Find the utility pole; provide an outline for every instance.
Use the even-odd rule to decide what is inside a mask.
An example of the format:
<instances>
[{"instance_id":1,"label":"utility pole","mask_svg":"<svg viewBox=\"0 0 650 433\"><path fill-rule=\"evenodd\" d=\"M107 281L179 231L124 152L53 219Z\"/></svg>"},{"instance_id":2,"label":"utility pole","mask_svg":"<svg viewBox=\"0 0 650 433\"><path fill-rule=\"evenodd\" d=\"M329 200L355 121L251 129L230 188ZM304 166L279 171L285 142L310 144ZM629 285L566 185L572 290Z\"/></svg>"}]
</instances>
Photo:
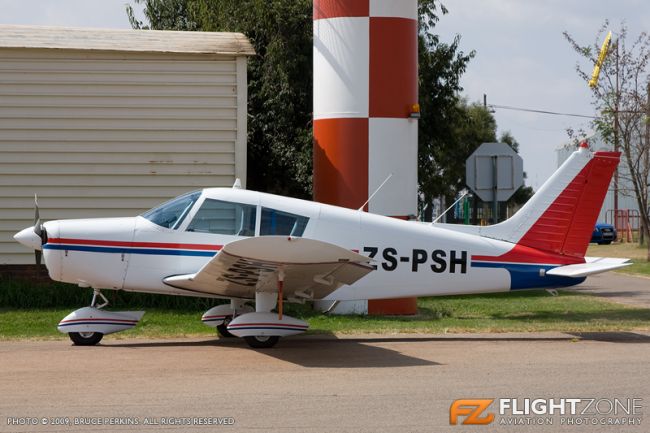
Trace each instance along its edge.
<instances>
[{"instance_id":1,"label":"utility pole","mask_svg":"<svg viewBox=\"0 0 650 433\"><path fill-rule=\"evenodd\" d=\"M616 67L615 84L614 131L614 151L618 152L620 147L619 144L619 101L620 97L619 82L619 38L616 39L616 50L615 63ZM619 230L618 218L619 205L618 201L619 189L619 172L617 167L614 174L614 225L617 230Z\"/></svg>"},{"instance_id":2,"label":"utility pole","mask_svg":"<svg viewBox=\"0 0 650 433\"><path fill-rule=\"evenodd\" d=\"M646 148L650 149L650 81L648 81L647 86L646 114L645 125L645 144ZM650 209L649 203L644 203L645 209L641 209L641 216L645 215L643 224L645 229L647 250L647 261L650 261L650 227L646 224L648 220L648 213ZM646 192L648 187L648 180L644 178L642 182L646 184Z\"/></svg>"},{"instance_id":3,"label":"utility pole","mask_svg":"<svg viewBox=\"0 0 650 433\"><path fill-rule=\"evenodd\" d=\"M499 221L499 203L497 199L498 181L498 171L497 156L492 157L493 177L493 190L494 194L492 206L493 224L497 224ZM487 101L487 95L483 93L483 104L486 111L488 110Z\"/></svg>"}]
</instances>

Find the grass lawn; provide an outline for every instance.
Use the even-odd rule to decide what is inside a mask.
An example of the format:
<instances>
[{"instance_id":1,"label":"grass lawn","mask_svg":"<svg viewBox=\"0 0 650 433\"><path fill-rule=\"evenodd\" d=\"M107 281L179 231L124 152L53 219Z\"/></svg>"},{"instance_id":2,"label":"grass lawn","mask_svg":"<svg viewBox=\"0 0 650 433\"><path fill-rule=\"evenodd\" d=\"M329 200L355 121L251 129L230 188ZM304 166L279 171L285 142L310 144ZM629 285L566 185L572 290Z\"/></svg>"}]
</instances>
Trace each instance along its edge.
<instances>
[{"instance_id":1,"label":"grass lawn","mask_svg":"<svg viewBox=\"0 0 650 433\"><path fill-rule=\"evenodd\" d=\"M565 290L556 298L543 291L521 291L501 294L422 298L418 300L419 314L411 317L371 316L328 316L311 311L309 306L286 305L286 314L309 321L311 333L411 333L549 331L572 332L650 330L650 310L617 304L597 297ZM57 331L56 326L60 320L73 310L86 304L90 298L90 291L59 283L33 285L28 282L2 281L0 287L0 313L0 340L23 339L64 339L68 337ZM200 316L214 303L204 299L169 297L107 291L113 310L147 310L142 322L134 329L106 337L117 339L140 337L149 338L199 336L213 336L217 332L201 323ZM650 263L645 261L646 250L633 243L618 243L610 245L590 245L588 252L590 256L631 258L635 263L631 266L624 268L620 272L650 276ZM61 305L55 308L41 308L49 305Z\"/></svg>"},{"instance_id":2,"label":"grass lawn","mask_svg":"<svg viewBox=\"0 0 650 433\"><path fill-rule=\"evenodd\" d=\"M602 245L590 244L587 253L588 256L601 257L613 257L628 258L632 260L633 264L615 271L616 272L641 275L646 276L650 276L650 262L647 261L647 247L639 247L638 243L621 243L617 242L609 245Z\"/></svg>"},{"instance_id":3,"label":"grass lawn","mask_svg":"<svg viewBox=\"0 0 650 433\"><path fill-rule=\"evenodd\" d=\"M287 305L286 313L310 322L310 333L435 333L460 332L555 331L570 332L650 330L650 309L642 309L617 304L592 296L579 294L567 290L560 292L560 296L553 297L543 291L524 291L502 294L423 298L419 299L419 315L410 317L327 316L311 311L308 306ZM118 339L140 337L149 338L215 335L215 331L199 322L203 311L189 310L152 309L147 311L142 321L135 329L112 335L106 338ZM25 339L62 339L67 337L56 330L57 323L73 309L66 308L35 310L11 309L0 310L0 340Z\"/></svg>"}]
</instances>

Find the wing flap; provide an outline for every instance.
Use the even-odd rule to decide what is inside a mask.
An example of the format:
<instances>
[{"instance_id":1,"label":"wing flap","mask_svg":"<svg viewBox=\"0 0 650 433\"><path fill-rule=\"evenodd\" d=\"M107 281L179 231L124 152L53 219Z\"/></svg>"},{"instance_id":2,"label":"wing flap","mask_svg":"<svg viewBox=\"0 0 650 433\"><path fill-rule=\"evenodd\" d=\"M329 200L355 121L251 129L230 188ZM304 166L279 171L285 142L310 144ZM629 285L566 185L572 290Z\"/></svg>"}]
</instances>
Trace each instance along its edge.
<instances>
[{"instance_id":1,"label":"wing flap","mask_svg":"<svg viewBox=\"0 0 650 433\"><path fill-rule=\"evenodd\" d=\"M575 278L580 278L624 267L632 264L629 259L621 258L598 258L586 257L586 261L585 263L563 266L552 269L546 272L547 275L561 276Z\"/></svg>"},{"instance_id":2,"label":"wing flap","mask_svg":"<svg viewBox=\"0 0 650 433\"><path fill-rule=\"evenodd\" d=\"M345 284L352 284L373 270L368 264L370 258L329 243L310 239L269 236L244 239L228 244L196 273L172 276L163 279L165 283L176 288L222 296L242 298L254 298L256 291L276 291L275 272L282 268L285 274L284 292L288 298L297 294L304 298L320 299Z\"/></svg>"}]
</instances>

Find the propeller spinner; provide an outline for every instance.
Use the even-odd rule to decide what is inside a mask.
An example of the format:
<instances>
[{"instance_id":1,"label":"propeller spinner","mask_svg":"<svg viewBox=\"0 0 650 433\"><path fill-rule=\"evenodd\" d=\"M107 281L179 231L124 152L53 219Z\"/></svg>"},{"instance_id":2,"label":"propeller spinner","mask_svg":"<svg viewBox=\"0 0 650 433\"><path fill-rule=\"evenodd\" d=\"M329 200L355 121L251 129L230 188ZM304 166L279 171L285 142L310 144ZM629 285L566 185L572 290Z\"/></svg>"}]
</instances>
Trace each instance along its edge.
<instances>
[{"instance_id":1,"label":"propeller spinner","mask_svg":"<svg viewBox=\"0 0 650 433\"><path fill-rule=\"evenodd\" d=\"M35 206L34 225L23 230L14 235L15 240L24 245L35 250L35 258L36 264L41 264L42 256L42 245L47 242L47 234L43 226L40 221L40 214L38 204L37 197L36 194L34 198Z\"/></svg>"}]
</instances>

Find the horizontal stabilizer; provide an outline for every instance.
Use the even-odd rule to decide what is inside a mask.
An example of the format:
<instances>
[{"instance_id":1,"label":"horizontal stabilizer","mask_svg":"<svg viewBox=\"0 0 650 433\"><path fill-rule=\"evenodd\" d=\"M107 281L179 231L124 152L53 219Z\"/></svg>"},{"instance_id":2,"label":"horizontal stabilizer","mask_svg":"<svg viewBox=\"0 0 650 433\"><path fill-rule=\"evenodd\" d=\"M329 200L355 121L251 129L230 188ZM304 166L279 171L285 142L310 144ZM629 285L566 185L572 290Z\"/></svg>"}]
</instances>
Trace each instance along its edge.
<instances>
[{"instance_id":1,"label":"horizontal stabilizer","mask_svg":"<svg viewBox=\"0 0 650 433\"><path fill-rule=\"evenodd\" d=\"M561 276L565 277L578 278L584 277L624 267L632 264L629 259L621 258L604 258L586 257L586 263L576 264L563 266L552 269L546 272L546 275Z\"/></svg>"}]
</instances>

